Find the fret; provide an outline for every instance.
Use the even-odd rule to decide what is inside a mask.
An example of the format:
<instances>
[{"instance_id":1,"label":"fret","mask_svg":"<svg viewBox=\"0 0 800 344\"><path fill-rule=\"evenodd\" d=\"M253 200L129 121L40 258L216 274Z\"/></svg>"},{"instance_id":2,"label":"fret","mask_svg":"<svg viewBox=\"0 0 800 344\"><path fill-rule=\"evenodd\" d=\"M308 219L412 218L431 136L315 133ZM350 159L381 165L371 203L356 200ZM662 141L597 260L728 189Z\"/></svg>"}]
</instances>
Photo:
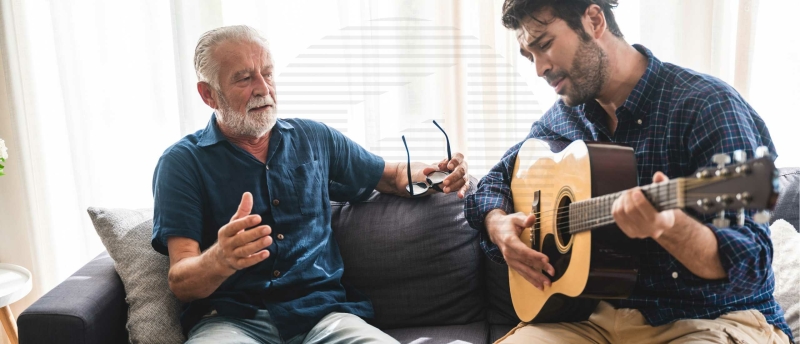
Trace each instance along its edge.
<instances>
[{"instance_id":1,"label":"fret","mask_svg":"<svg viewBox=\"0 0 800 344\"><path fill-rule=\"evenodd\" d=\"M574 234L611 224L614 222L611 211L614 203L623 193L623 191L594 198L570 204L570 225L569 232ZM680 186L683 180L679 178L665 183L646 185L648 186L640 187L645 196L657 211L679 208L683 205L683 201L677 198L681 197Z\"/></svg>"}]
</instances>

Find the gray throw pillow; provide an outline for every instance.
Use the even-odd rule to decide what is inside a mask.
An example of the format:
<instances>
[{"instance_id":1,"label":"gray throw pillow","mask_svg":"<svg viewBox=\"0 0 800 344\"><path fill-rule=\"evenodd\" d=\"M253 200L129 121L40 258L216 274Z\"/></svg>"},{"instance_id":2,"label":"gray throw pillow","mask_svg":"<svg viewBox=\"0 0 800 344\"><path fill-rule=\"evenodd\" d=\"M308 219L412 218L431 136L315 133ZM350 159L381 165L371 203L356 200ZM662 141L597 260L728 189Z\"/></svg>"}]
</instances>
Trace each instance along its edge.
<instances>
[{"instance_id":1,"label":"gray throw pillow","mask_svg":"<svg viewBox=\"0 0 800 344\"><path fill-rule=\"evenodd\" d=\"M114 263L125 289L128 306L128 320L126 325L131 343L181 343L185 341L179 321L181 305L168 286L169 259L151 248L153 209L143 210L107 209L89 207L88 212L96 230Z\"/></svg>"},{"instance_id":2,"label":"gray throw pillow","mask_svg":"<svg viewBox=\"0 0 800 344\"><path fill-rule=\"evenodd\" d=\"M352 204L332 203L332 225L344 262L343 282L366 294L372 302L376 316L372 323L381 328L464 324L484 319L483 274L483 254L479 246L478 232L467 225L463 212L463 201L454 194L434 194L430 197L411 199L381 194L376 191L366 201Z\"/></svg>"},{"instance_id":3,"label":"gray throw pillow","mask_svg":"<svg viewBox=\"0 0 800 344\"><path fill-rule=\"evenodd\" d=\"M775 286L774 297L785 313L785 318L794 335L796 343L800 343L800 249L800 235L791 224L783 220L778 220L770 226L773 248L773 260L772 265L774 272L776 284Z\"/></svg>"},{"instance_id":4,"label":"gray throw pillow","mask_svg":"<svg viewBox=\"0 0 800 344\"><path fill-rule=\"evenodd\" d=\"M779 179L780 191L776 206L772 213L771 219L773 222L779 219L783 219L793 226L796 230L800 230L800 168L782 168L778 171L780 175Z\"/></svg>"}]
</instances>

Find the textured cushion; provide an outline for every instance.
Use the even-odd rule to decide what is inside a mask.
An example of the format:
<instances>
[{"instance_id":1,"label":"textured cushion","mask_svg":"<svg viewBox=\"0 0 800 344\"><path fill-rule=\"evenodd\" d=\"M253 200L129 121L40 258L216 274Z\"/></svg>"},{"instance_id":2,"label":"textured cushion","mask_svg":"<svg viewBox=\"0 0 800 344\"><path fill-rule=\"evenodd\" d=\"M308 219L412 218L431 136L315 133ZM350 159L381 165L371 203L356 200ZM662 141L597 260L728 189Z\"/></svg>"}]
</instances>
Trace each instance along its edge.
<instances>
[{"instance_id":1,"label":"textured cushion","mask_svg":"<svg viewBox=\"0 0 800 344\"><path fill-rule=\"evenodd\" d=\"M493 343L510 332L515 326L509 325L490 325L490 332L489 343Z\"/></svg>"},{"instance_id":2,"label":"textured cushion","mask_svg":"<svg viewBox=\"0 0 800 344\"><path fill-rule=\"evenodd\" d=\"M483 321L461 325L437 326L414 327L399 329L391 329L385 332L403 344L411 343L416 344L475 344L486 343L489 336L488 325Z\"/></svg>"},{"instance_id":3,"label":"textured cushion","mask_svg":"<svg viewBox=\"0 0 800 344\"><path fill-rule=\"evenodd\" d=\"M344 260L344 282L357 288L371 299L376 313L375 324L382 328L463 324L483 320L483 261L477 232L468 225L463 214L463 201L452 194L447 195L439 193L420 199L408 199L374 192L365 202L351 204L333 203L332 225Z\"/></svg>"},{"instance_id":4,"label":"textured cushion","mask_svg":"<svg viewBox=\"0 0 800 344\"><path fill-rule=\"evenodd\" d=\"M181 305L169 289L167 279L169 267L169 258L158 253L151 247L150 241L152 234L152 210L139 211L135 210L115 209L89 208L88 211L97 232L115 264L116 269L123 283L126 294L126 301L129 305L127 327L131 343L181 343L185 341L179 322Z\"/></svg>"},{"instance_id":5,"label":"textured cushion","mask_svg":"<svg viewBox=\"0 0 800 344\"><path fill-rule=\"evenodd\" d=\"M800 230L800 168L783 168L779 170L780 194L775 208L772 214L771 220L775 221L779 219L783 219L790 223L795 229Z\"/></svg>"},{"instance_id":6,"label":"textured cushion","mask_svg":"<svg viewBox=\"0 0 800 344\"><path fill-rule=\"evenodd\" d=\"M490 324L494 325L513 326L518 324L520 320L517 317L512 304L508 276L508 266L504 264L498 264L486 258L486 282L487 304L487 319Z\"/></svg>"},{"instance_id":7,"label":"textured cushion","mask_svg":"<svg viewBox=\"0 0 800 344\"><path fill-rule=\"evenodd\" d=\"M774 250L772 266L775 274L776 285L774 293L775 299L784 310L786 320L793 333L796 340L800 343L800 249L800 235L791 224L782 220L778 220L770 226Z\"/></svg>"}]
</instances>

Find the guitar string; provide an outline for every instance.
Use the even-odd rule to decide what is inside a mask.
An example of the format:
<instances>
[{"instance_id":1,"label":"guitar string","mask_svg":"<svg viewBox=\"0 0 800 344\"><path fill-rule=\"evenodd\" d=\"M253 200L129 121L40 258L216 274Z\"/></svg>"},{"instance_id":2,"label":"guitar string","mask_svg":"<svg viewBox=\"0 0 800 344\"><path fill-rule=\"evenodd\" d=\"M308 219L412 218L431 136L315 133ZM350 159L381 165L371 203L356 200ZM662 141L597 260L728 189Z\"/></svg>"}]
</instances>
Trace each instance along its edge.
<instances>
[{"instance_id":1,"label":"guitar string","mask_svg":"<svg viewBox=\"0 0 800 344\"><path fill-rule=\"evenodd\" d=\"M667 200L655 205L662 209L661 211L665 210L674 209L674 208L664 209L670 206L675 206L679 203L678 200ZM574 215L574 213L568 213L564 215L558 215L555 220L562 220ZM552 211L546 211L544 212L535 212L531 213L538 216L536 217L541 217L541 214L554 212ZM602 211L604 212L611 209L602 209L603 208L592 211L593 212L597 212ZM569 206L559 208L559 210L566 210ZM586 221L590 222L597 218L593 218ZM715 211L709 213L715 213ZM607 206L602 206L604 208ZM580 211L579 209L574 209Z\"/></svg>"},{"instance_id":2,"label":"guitar string","mask_svg":"<svg viewBox=\"0 0 800 344\"><path fill-rule=\"evenodd\" d=\"M602 215L601 217L593 218L590 220L580 220L584 222L576 222L575 225L577 225L583 223L590 223L596 220L597 219L607 216L614 216L610 214L606 214L608 215ZM669 202L665 202L658 204L662 208L666 206L677 205L677 201L667 201ZM564 215L560 215L555 218L555 220L563 220L568 218L573 215L571 214L568 214ZM534 215L538 214L535 211Z\"/></svg>"},{"instance_id":3,"label":"guitar string","mask_svg":"<svg viewBox=\"0 0 800 344\"><path fill-rule=\"evenodd\" d=\"M563 223L561 225L557 225L556 230L559 231L566 230L570 234L575 234L614 223L613 215L608 214L588 220L584 220L576 222L570 222L569 224ZM663 207L675 205L677 201L660 202L659 206ZM569 218L569 214L560 216L555 219L557 221Z\"/></svg>"},{"instance_id":4,"label":"guitar string","mask_svg":"<svg viewBox=\"0 0 800 344\"><path fill-rule=\"evenodd\" d=\"M602 202L607 202L607 200L611 198L610 195L605 195L594 198L571 203L570 205L564 206L557 208L540 212L542 214L547 214L568 209L572 204L585 204L589 206L595 205L588 202L598 202L595 204L599 204ZM700 193L690 192L685 194L685 198L697 198L709 196L719 196L719 193ZM614 201L621 196L617 196L613 198ZM678 202L676 199L674 202ZM582 203L586 201L588 203ZM603 199L603 201L599 200Z\"/></svg>"}]
</instances>

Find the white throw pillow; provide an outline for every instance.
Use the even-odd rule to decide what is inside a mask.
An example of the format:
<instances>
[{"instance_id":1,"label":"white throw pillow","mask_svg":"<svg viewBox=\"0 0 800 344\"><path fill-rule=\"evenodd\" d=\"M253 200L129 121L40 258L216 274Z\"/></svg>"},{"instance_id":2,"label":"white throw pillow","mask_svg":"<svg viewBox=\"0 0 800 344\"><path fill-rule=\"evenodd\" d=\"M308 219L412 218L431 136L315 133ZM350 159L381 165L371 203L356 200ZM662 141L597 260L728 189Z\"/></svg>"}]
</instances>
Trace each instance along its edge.
<instances>
[{"instance_id":1,"label":"white throw pillow","mask_svg":"<svg viewBox=\"0 0 800 344\"><path fill-rule=\"evenodd\" d=\"M126 325L131 343L183 343L185 339L179 321L181 305L168 286L169 259L151 248L153 209L143 210L90 208L88 212L96 230L114 263L125 289L128 306L128 320Z\"/></svg>"},{"instance_id":2,"label":"white throw pillow","mask_svg":"<svg viewBox=\"0 0 800 344\"><path fill-rule=\"evenodd\" d=\"M790 223L781 219L774 222L770 227L774 250L772 266L774 271L776 283L774 295L776 300L784 310L786 320L793 333L796 343L800 343L800 235Z\"/></svg>"}]
</instances>

